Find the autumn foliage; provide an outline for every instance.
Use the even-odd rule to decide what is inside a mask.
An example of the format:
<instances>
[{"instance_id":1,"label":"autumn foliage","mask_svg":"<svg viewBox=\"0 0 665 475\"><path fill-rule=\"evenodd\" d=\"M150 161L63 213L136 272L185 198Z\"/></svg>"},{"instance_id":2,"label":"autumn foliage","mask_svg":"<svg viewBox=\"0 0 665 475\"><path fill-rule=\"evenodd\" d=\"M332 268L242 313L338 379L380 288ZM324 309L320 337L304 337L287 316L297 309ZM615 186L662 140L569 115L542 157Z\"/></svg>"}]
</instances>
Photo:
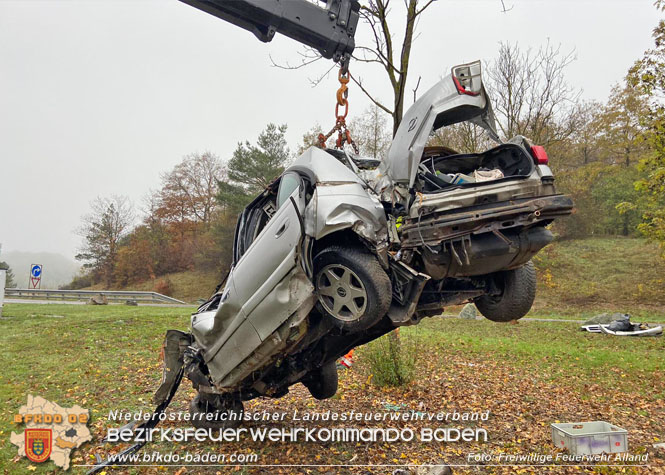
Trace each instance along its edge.
<instances>
[{"instance_id":1,"label":"autumn foliage","mask_svg":"<svg viewBox=\"0 0 665 475\"><path fill-rule=\"evenodd\" d=\"M102 282L106 287L125 287L149 280L156 281L154 290L167 295L173 291L173 285L162 276L183 271L198 271L221 275L230 267L234 233L237 215L255 194L279 175L291 156L284 137L287 127L269 124L259 136L256 145L247 142L239 144L232 157L226 163L210 152L190 154L168 172L162 174L159 189L151 191L144 201L140 222L135 224L134 208L126 197L100 198L93 202L91 213L85 216L81 234L84 239L84 250L76 257L84 262L89 274L69 285L76 289L78 282L88 285Z\"/></svg>"}]
</instances>

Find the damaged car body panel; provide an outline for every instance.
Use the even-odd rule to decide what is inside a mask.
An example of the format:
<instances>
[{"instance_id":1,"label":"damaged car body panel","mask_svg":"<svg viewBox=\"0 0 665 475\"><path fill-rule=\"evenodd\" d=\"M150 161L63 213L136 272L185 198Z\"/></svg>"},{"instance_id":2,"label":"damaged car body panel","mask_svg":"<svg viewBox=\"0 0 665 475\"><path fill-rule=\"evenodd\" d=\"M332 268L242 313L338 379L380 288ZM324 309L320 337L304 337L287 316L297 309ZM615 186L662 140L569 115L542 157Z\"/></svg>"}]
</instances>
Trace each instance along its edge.
<instances>
[{"instance_id":1,"label":"damaged car body panel","mask_svg":"<svg viewBox=\"0 0 665 475\"><path fill-rule=\"evenodd\" d=\"M439 315L447 305L473 301L484 316L498 323L519 319L529 311L535 295L535 271L530 259L554 238L546 225L572 212L572 200L557 193L545 150L518 136L505 142L498 141L490 102L483 86L479 62L453 67L451 74L432 87L406 112L388 153L382 161L359 157L342 150L309 148L239 215L234 240L232 269L213 296L191 317L191 334L168 333L165 351L169 354L163 387L168 387L178 363L199 392L190 409L194 412L241 410L243 401L262 396L281 397L291 385L301 382L317 400L333 396L337 388L335 361L356 346L369 342L400 326L417 324L424 317ZM467 120L484 128L499 145L481 153L459 153L447 147L426 147L433 130Z\"/></svg>"},{"instance_id":2,"label":"damaged car body panel","mask_svg":"<svg viewBox=\"0 0 665 475\"><path fill-rule=\"evenodd\" d=\"M331 155L325 151L312 146L287 169L293 171L306 170L316 186L312 198L305 209L305 231L307 235L317 240L337 231L352 228L354 232L371 242L377 244L387 239L387 222L384 208L376 196L367 189L367 185L349 168L338 160L331 160Z\"/></svg>"},{"instance_id":3,"label":"damaged car body panel","mask_svg":"<svg viewBox=\"0 0 665 475\"><path fill-rule=\"evenodd\" d=\"M192 331L196 340L204 350L204 359L213 381L217 383L246 358L301 306L310 300L314 289L299 262L302 257L300 243L304 239L301 213L304 209L305 191L298 174L285 175L264 199L253 202L244 213L246 225L239 225L236 234L237 261L227 279L225 288L217 297L218 302L214 313L209 311L194 315L192 319Z\"/></svg>"},{"instance_id":4,"label":"damaged car body panel","mask_svg":"<svg viewBox=\"0 0 665 475\"><path fill-rule=\"evenodd\" d=\"M248 374L258 362L272 357L297 341L288 334L303 335L304 318L315 305L314 287L306 269L311 268L311 257L301 242L320 239L337 232L350 229L370 245L381 247L387 241L387 223L383 207L377 198L369 195L362 180L344 165L321 149L310 148L286 170L282 177L250 205L240 216L234 244L235 263L224 288L217 296L216 310L200 312L192 317L192 328L195 339L204 349L204 360L214 384L221 390L231 387ZM279 198L293 187L297 187L286 202Z\"/></svg>"}]
</instances>

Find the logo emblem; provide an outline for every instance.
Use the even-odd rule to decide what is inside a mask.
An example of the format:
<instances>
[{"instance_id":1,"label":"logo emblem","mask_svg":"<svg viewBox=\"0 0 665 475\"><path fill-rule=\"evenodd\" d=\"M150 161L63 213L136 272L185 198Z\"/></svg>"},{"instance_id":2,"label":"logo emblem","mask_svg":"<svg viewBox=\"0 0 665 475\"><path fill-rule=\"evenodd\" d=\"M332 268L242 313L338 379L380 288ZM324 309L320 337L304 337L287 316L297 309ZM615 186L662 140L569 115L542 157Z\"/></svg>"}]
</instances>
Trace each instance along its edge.
<instances>
[{"instance_id":1,"label":"logo emblem","mask_svg":"<svg viewBox=\"0 0 665 475\"><path fill-rule=\"evenodd\" d=\"M25 429L25 452L28 459L36 463L40 463L48 460L52 449L52 429Z\"/></svg>"},{"instance_id":2,"label":"logo emblem","mask_svg":"<svg viewBox=\"0 0 665 475\"><path fill-rule=\"evenodd\" d=\"M407 132L414 130L418 122L418 117L414 117L416 118L411 119L409 123Z\"/></svg>"}]
</instances>

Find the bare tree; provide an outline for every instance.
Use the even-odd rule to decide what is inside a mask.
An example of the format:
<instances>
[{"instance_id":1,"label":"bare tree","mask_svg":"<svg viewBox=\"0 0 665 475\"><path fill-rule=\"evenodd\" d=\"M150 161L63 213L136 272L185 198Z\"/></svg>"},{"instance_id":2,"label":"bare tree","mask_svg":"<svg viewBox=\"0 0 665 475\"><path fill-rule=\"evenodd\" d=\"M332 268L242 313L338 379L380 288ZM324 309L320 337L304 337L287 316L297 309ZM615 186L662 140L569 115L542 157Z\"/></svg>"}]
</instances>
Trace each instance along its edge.
<instances>
[{"instance_id":1,"label":"bare tree","mask_svg":"<svg viewBox=\"0 0 665 475\"><path fill-rule=\"evenodd\" d=\"M319 142L319 134L324 133L322 126L317 122L310 129L304 133L302 137L302 142L298 146L296 152L296 156L298 156L305 152L307 149L313 146L317 146Z\"/></svg>"},{"instance_id":2,"label":"bare tree","mask_svg":"<svg viewBox=\"0 0 665 475\"><path fill-rule=\"evenodd\" d=\"M523 135L542 145L547 145L567 138L575 131L577 124L575 112L575 106L581 92L570 85L565 78L565 70L575 58L574 52L562 53L559 47L553 47L549 42L535 53L531 50L523 51L516 45L501 43L499 57L490 65L486 80L486 85L490 93L501 134L506 138Z\"/></svg>"},{"instance_id":3,"label":"bare tree","mask_svg":"<svg viewBox=\"0 0 665 475\"><path fill-rule=\"evenodd\" d=\"M394 135L402 119L412 47L416 36L417 25L421 15L437 0L403 0L403 5L394 10L390 0L368 0L360 9L360 16L363 23L368 26L371 33L369 42L365 45L359 44L355 47L353 60L376 65L385 73L389 81L393 94L392 104L385 104L370 92L376 87L366 85L360 76L354 76L350 74L351 78L374 104L392 117L392 130ZM300 53L300 62L294 65L287 63L282 65L271 59L274 66L286 69L297 69L311 65L322 58L318 52L311 48L304 48ZM310 81L313 86L317 86L335 66L329 68L322 74ZM394 32L398 30L404 31L401 37ZM414 99L418 85L413 90Z\"/></svg>"},{"instance_id":4,"label":"bare tree","mask_svg":"<svg viewBox=\"0 0 665 475\"><path fill-rule=\"evenodd\" d=\"M353 131L353 137L363 155L379 159L386 155L390 144L392 135L387 125L387 114L374 104L368 107L359 117L350 122L350 127Z\"/></svg>"},{"instance_id":5,"label":"bare tree","mask_svg":"<svg viewBox=\"0 0 665 475\"><path fill-rule=\"evenodd\" d=\"M462 122L454 125L438 129L430 138L427 146L445 146L461 153L478 153L486 150L495 144L494 142L483 129L470 122Z\"/></svg>"},{"instance_id":6,"label":"bare tree","mask_svg":"<svg viewBox=\"0 0 665 475\"><path fill-rule=\"evenodd\" d=\"M168 222L187 222L202 223L207 226L210 222L216 203L217 185L218 181L224 179L226 175L225 169L220 159L209 151L202 154L195 153L185 156L182 161L169 172L161 175L162 187L157 193L158 197L157 201L158 206L154 214Z\"/></svg>"},{"instance_id":7,"label":"bare tree","mask_svg":"<svg viewBox=\"0 0 665 475\"><path fill-rule=\"evenodd\" d=\"M574 131L566 138L556 142L551 142L548 146L548 153L553 160L557 173L562 173L575 170L590 163L599 161L603 158L604 150L599 141L600 135L600 124L599 120L603 107L601 103L592 100L590 101L580 101L569 111L569 115L564 121L569 124L574 124Z\"/></svg>"},{"instance_id":8,"label":"bare tree","mask_svg":"<svg viewBox=\"0 0 665 475\"><path fill-rule=\"evenodd\" d=\"M386 74L390 83L393 94L393 102L391 106L386 105L372 95L360 77L351 76L353 80L375 105L393 117L393 137L397 131L403 115L405 94L407 90L407 84L412 48L416 33L416 29L420 16L433 4L435 0L404 0L404 9L397 14L392 9L390 0L369 0L366 5L361 6L360 15L364 23L369 26L372 34L369 45L358 45L355 50L354 59L362 62L378 64ZM394 32L400 25L399 14L403 20L404 34L399 38Z\"/></svg>"},{"instance_id":9,"label":"bare tree","mask_svg":"<svg viewBox=\"0 0 665 475\"><path fill-rule=\"evenodd\" d=\"M77 260L84 261L83 267L91 270L97 276L102 278L106 285L110 287L113 281L113 272L117 257L118 247L121 239L129 232L134 220L133 206L126 196L113 196L109 198L96 198L91 204L91 212L83 217L83 224L78 233L85 239L80 253L75 256Z\"/></svg>"},{"instance_id":10,"label":"bare tree","mask_svg":"<svg viewBox=\"0 0 665 475\"><path fill-rule=\"evenodd\" d=\"M577 155L578 160L572 160L572 165L575 166L579 164L586 165L598 159L598 141L600 125L599 122L599 114L602 109L602 105L596 101L585 101L578 104L576 111L578 126L575 132L571 138L572 142L572 149Z\"/></svg>"}]
</instances>

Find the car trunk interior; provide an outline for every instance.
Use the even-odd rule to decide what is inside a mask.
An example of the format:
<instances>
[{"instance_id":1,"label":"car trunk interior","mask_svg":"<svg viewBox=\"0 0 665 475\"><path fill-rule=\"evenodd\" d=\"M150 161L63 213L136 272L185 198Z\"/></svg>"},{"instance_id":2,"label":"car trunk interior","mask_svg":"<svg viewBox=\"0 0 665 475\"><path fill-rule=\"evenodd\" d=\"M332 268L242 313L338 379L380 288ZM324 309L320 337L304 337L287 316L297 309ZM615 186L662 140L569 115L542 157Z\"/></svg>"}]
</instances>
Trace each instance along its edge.
<instances>
[{"instance_id":1,"label":"car trunk interior","mask_svg":"<svg viewBox=\"0 0 665 475\"><path fill-rule=\"evenodd\" d=\"M463 187L473 187L506 179L523 178L529 176L534 166L533 158L520 146L514 144L506 143L481 153L465 154L460 154L446 147L426 147L420 165L418 174L423 193L437 193Z\"/></svg>"}]
</instances>

